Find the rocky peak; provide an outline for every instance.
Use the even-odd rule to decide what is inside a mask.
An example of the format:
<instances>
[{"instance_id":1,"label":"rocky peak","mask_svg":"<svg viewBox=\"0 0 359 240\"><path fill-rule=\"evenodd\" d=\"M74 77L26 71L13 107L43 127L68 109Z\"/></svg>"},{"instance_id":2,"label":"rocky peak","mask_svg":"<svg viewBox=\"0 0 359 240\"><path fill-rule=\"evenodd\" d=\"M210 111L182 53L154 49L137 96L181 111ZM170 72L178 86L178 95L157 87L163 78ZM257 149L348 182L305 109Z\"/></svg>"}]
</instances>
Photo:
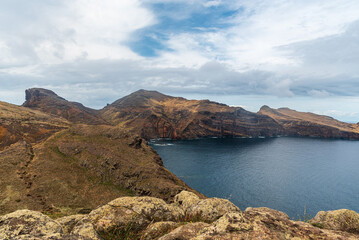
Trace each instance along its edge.
<instances>
[{"instance_id":1,"label":"rocky peak","mask_svg":"<svg viewBox=\"0 0 359 240\"><path fill-rule=\"evenodd\" d=\"M39 110L43 112L62 117L70 121L75 123L98 124L107 124L98 114L96 110L84 106L80 103L67 101L67 100L59 96L54 92L50 90L41 88L33 88L25 90L26 100L23 105L25 107L34 109Z\"/></svg>"},{"instance_id":2,"label":"rocky peak","mask_svg":"<svg viewBox=\"0 0 359 240\"><path fill-rule=\"evenodd\" d=\"M32 89L27 89L25 92L25 100L26 100L23 105L23 106L27 107L31 107L39 101L44 98L54 98L59 100L60 101L66 101L66 100L58 96L57 94L50 90L41 88L30 88Z\"/></svg>"},{"instance_id":3,"label":"rocky peak","mask_svg":"<svg viewBox=\"0 0 359 240\"><path fill-rule=\"evenodd\" d=\"M170 98L174 98L169 96L168 96L156 91L150 91L141 89L137 91L120 99L109 105L109 106L117 108L128 107L142 107L146 105L150 99L158 101L163 101Z\"/></svg>"},{"instance_id":4,"label":"rocky peak","mask_svg":"<svg viewBox=\"0 0 359 240\"><path fill-rule=\"evenodd\" d=\"M270 106L264 105L260 108L260 111L270 110L272 108L268 107Z\"/></svg>"}]
</instances>

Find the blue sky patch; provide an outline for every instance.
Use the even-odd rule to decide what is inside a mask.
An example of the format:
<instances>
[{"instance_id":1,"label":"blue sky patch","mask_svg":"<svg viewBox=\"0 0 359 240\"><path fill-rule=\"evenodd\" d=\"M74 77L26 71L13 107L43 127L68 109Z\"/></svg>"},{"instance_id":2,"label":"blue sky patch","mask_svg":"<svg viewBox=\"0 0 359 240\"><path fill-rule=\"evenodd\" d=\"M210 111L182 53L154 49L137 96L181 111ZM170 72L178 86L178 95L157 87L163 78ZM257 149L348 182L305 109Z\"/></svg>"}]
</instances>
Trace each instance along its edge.
<instances>
[{"instance_id":1,"label":"blue sky patch","mask_svg":"<svg viewBox=\"0 0 359 240\"><path fill-rule=\"evenodd\" d=\"M149 8L157 15L158 23L148 28L137 31L134 38L135 40L129 43L129 47L138 54L145 57L155 57L158 55L158 51L171 51L171 49L166 47L165 43L169 36L175 34L217 31L219 29L224 29L233 26L231 19L241 12L243 12L243 9L229 9L228 7L220 5L221 6L206 7L199 5L179 3L160 3L149 5Z\"/></svg>"}]
</instances>

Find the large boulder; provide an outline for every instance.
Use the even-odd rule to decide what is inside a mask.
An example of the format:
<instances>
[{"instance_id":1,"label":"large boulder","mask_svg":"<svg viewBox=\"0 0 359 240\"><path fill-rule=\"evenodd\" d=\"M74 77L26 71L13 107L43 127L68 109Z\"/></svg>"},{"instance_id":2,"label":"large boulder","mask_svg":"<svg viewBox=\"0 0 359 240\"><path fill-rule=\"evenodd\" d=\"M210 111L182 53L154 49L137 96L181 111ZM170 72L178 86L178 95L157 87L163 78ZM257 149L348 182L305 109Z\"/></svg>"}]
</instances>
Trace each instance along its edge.
<instances>
[{"instance_id":1,"label":"large boulder","mask_svg":"<svg viewBox=\"0 0 359 240\"><path fill-rule=\"evenodd\" d=\"M57 222L53 220L47 216L39 212L27 210L19 210L14 212L0 217L0 239L29 239L33 238L60 237L63 232L62 226Z\"/></svg>"},{"instance_id":2,"label":"large boulder","mask_svg":"<svg viewBox=\"0 0 359 240\"><path fill-rule=\"evenodd\" d=\"M93 211L89 214L89 218L95 228L98 232L116 234L116 233L126 231L127 228L134 232L138 232L144 230L151 222L168 221L178 221L184 218L184 211L179 207L173 204L167 204L164 200L151 197L123 197L114 200L103 206Z\"/></svg>"},{"instance_id":3,"label":"large boulder","mask_svg":"<svg viewBox=\"0 0 359 240\"><path fill-rule=\"evenodd\" d=\"M151 224L146 228L144 232L141 233L141 240L148 240L157 239L162 236L170 232L176 228L180 225L180 223L169 221L165 221L163 222L158 222Z\"/></svg>"},{"instance_id":4,"label":"large boulder","mask_svg":"<svg viewBox=\"0 0 359 240\"><path fill-rule=\"evenodd\" d=\"M210 225L202 222L198 222L196 223L192 223L186 224L182 226L177 228L171 232L158 239L161 240L184 240L191 239L197 236L198 232L202 229L209 226Z\"/></svg>"},{"instance_id":5,"label":"large boulder","mask_svg":"<svg viewBox=\"0 0 359 240\"><path fill-rule=\"evenodd\" d=\"M209 226L201 230L196 237L192 238L194 240L217 239L225 240L242 239L305 239L352 239L350 240L359 239L358 235L351 234L343 232L338 232L330 230L325 230L315 227L308 223L290 220L288 216L281 212L267 208L248 208L243 212L231 212L226 214Z\"/></svg>"},{"instance_id":6,"label":"large boulder","mask_svg":"<svg viewBox=\"0 0 359 240\"><path fill-rule=\"evenodd\" d=\"M102 240L96 231L94 227L88 219L84 219L80 221L75 225L70 234L70 236L77 236L78 238L78 239L95 240Z\"/></svg>"},{"instance_id":7,"label":"large boulder","mask_svg":"<svg viewBox=\"0 0 359 240\"><path fill-rule=\"evenodd\" d=\"M74 236L80 239L81 238L86 239L97 240L101 240L101 239L94 228L94 227L88 218L87 215L79 214L75 215L67 216L57 219L57 223L58 222L62 225L63 229L63 233L68 235L70 236Z\"/></svg>"},{"instance_id":8,"label":"large boulder","mask_svg":"<svg viewBox=\"0 0 359 240\"><path fill-rule=\"evenodd\" d=\"M62 217L55 220L61 225L63 229L63 233L66 234L70 234L76 225L82 220L86 217L86 215L80 214L76 215L73 215Z\"/></svg>"},{"instance_id":9,"label":"large boulder","mask_svg":"<svg viewBox=\"0 0 359 240\"><path fill-rule=\"evenodd\" d=\"M195 194L191 192L187 191L182 191L174 197L174 203L178 204L185 212L192 206L196 204L200 201L200 198Z\"/></svg>"},{"instance_id":10,"label":"large boulder","mask_svg":"<svg viewBox=\"0 0 359 240\"><path fill-rule=\"evenodd\" d=\"M316 216L312 219L310 221L311 224L315 226L327 229L337 230L350 232L355 233L359 233L359 214L354 211L345 209L339 209L341 210L327 211L322 211L318 212Z\"/></svg>"},{"instance_id":11,"label":"large boulder","mask_svg":"<svg viewBox=\"0 0 359 240\"><path fill-rule=\"evenodd\" d=\"M225 214L229 212L241 212L241 210L227 199L213 198L207 198L209 199L204 199L193 205L189 208L187 209L186 214L186 221L195 221L212 222L223 216Z\"/></svg>"}]
</instances>

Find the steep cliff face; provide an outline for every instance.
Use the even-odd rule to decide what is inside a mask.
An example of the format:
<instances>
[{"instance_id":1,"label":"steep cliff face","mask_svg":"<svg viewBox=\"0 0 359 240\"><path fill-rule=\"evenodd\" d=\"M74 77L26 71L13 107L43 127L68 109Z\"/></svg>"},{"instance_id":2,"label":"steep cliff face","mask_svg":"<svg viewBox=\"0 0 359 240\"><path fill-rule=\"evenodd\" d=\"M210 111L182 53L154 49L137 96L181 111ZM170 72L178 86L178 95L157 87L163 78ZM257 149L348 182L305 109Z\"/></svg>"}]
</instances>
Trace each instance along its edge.
<instances>
[{"instance_id":1,"label":"steep cliff face","mask_svg":"<svg viewBox=\"0 0 359 240\"><path fill-rule=\"evenodd\" d=\"M341 122L330 117L316 114L303 112L299 112L286 108L272 109L267 106L263 106L258 113L262 115L270 117L282 126L286 135L293 136L306 136L315 137L332 138L355 139L359 139L359 126L356 124L352 124Z\"/></svg>"},{"instance_id":2,"label":"steep cliff face","mask_svg":"<svg viewBox=\"0 0 359 240\"><path fill-rule=\"evenodd\" d=\"M38 88L34 88L26 90L26 100L22 106L29 108L34 109L57 116L62 117L74 123L97 124L108 124L98 115L98 111L86 107L79 103L74 102L70 102L59 96L52 91L46 89Z\"/></svg>"},{"instance_id":3,"label":"steep cliff face","mask_svg":"<svg viewBox=\"0 0 359 240\"><path fill-rule=\"evenodd\" d=\"M213 102L206 100L187 100L183 98L169 96L153 91L140 90L128 96L123 98L104 108L101 112L103 118L112 123L118 125L128 128L147 139L152 138L185 138L236 136L240 137L273 136L282 134L282 129L280 125L270 117L249 112L241 108L230 107L226 105Z\"/></svg>"},{"instance_id":4,"label":"steep cliff face","mask_svg":"<svg viewBox=\"0 0 359 240\"><path fill-rule=\"evenodd\" d=\"M140 90L120 99L98 111L85 107L79 103L70 102L58 96L54 92L44 89L33 88L26 91L26 101L23 106L64 118L73 123L82 123L94 125L116 125L146 139L159 138L186 139L204 137L251 137L284 135L293 136L304 136L330 138L359 139L359 125L340 122L330 117L318 115L311 113L302 113L286 108L272 109L264 105L258 113L253 113L239 107L232 107L207 100L188 100L183 98L168 96L155 91ZM0 128L0 137L2 133Z\"/></svg>"}]
</instances>

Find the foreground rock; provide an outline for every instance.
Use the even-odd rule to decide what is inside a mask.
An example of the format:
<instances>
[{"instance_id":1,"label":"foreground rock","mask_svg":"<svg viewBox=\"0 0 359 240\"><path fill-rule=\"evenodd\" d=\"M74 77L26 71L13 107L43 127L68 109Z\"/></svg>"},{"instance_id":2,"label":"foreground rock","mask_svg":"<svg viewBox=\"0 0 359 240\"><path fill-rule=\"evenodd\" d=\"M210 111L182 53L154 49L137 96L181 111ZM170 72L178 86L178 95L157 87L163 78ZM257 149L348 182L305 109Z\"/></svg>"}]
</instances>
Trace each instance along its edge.
<instances>
[{"instance_id":1,"label":"foreground rock","mask_svg":"<svg viewBox=\"0 0 359 240\"><path fill-rule=\"evenodd\" d=\"M190 223L177 228L176 229L160 238L158 239L161 240L182 240L191 239L195 237L197 237L196 236L200 230L206 227L210 226L211 225L202 222L198 222L196 223Z\"/></svg>"},{"instance_id":2,"label":"foreground rock","mask_svg":"<svg viewBox=\"0 0 359 240\"><path fill-rule=\"evenodd\" d=\"M152 197L124 197L116 199L94 210L89 214L68 216L54 220L38 212L26 210L17 211L0 217L0 240L9 239L18 240L22 239L73 240L77 239L84 240L135 239L148 240L152 239L169 240L190 240L225 239L231 240L248 239L290 239L294 240L305 239L347 239L351 240L359 239L358 229L358 213L347 210L341 210L325 212L321 212L309 223L290 220L288 216L281 212L267 208L248 208L243 212L227 200L215 198L201 200L195 195L188 192L182 192L175 197L174 203L169 204L160 199ZM187 217L192 215L197 215L197 219ZM322 226L327 229L319 228L311 224Z\"/></svg>"},{"instance_id":3,"label":"foreground rock","mask_svg":"<svg viewBox=\"0 0 359 240\"><path fill-rule=\"evenodd\" d=\"M359 214L351 210L343 209L339 209L341 210L329 211L326 212L322 211L318 212L316 216L311 220L310 219L310 223L316 226L326 229L345 231L359 234Z\"/></svg>"},{"instance_id":4,"label":"foreground rock","mask_svg":"<svg viewBox=\"0 0 359 240\"><path fill-rule=\"evenodd\" d=\"M95 230L92 224L87 220L85 216L70 216L56 221L41 213L35 211L25 210L19 210L1 217L0 218L0 240L22 240L26 239L31 240L47 239L56 240L101 240L101 239Z\"/></svg>"},{"instance_id":5,"label":"foreground rock","mask_svg":"<svg viewBox=\"0 0 359 240\"><path fill-rule=\"evenodd\" d=\"M181 225L181 223L169 221L165 221L161 222L157 222L149 225L143 233L141 237L141 240L146 240L157 239L162 236L170 232L175 229Z\"/></svg>"},{"instance_id":6,"label":"foreground rock","mask_svg":"<svg viewBox=\"0 0 359 240\"><path fill-rule=\"evenodd\" d=\"M138 232L146 228L151 222L170 221L179 221L184 218L184 213L182 209L177 206L172 204L168 204L161 199L150 197L122 197L124 198L119 198L93 211L88 216L98 232L106 233L107 232L114 232L120 229L125 229L130 226L132 230Z\"/></svg>"},{"instance_id":7,"label":"foreground rock","mask_svg":"<svg viewBox=\"0 0 359 240\"><path fill-rule=\"evenodd\" d=\"M323 239L359 239L359 235L355 235L343 232L337 232L329 230L323 230L313 226L311 224L298 221L293 221L285 214L281 212L266 208L248 208L243 213L237 212L228 213L219 219L210 226L201 230L193 240L216 239L236 240L243 239Z\"/></svg>"},{"instance_id":8,"label":"foreground rock","mask_svg":"<svg viewBox=\"0 0 359 240\"><path fill-rule=\"evenodd\" d=\"M63 232L62 226L57 222L53 220L47 216L42 214L38 212L27 210L19 210L10 214L0 217L0 239L22 239L32 237L59 237Z\"/></svg>"},{"instance_id":9,"label":"foreground rock","mask_svg":"<svg viewBox=\"0 0 359 240\"><path fill-rule=\"evenodd\" d=\"M174 197L174 202L181 207L184 211L186 215L186 221L195 221L212 222L216 220L220 217L229 212L240 212L240 209L228 200L224 199L216 198L200 199L198 196L191 192L183 191Z\"/></svg>"}]
</instances>

